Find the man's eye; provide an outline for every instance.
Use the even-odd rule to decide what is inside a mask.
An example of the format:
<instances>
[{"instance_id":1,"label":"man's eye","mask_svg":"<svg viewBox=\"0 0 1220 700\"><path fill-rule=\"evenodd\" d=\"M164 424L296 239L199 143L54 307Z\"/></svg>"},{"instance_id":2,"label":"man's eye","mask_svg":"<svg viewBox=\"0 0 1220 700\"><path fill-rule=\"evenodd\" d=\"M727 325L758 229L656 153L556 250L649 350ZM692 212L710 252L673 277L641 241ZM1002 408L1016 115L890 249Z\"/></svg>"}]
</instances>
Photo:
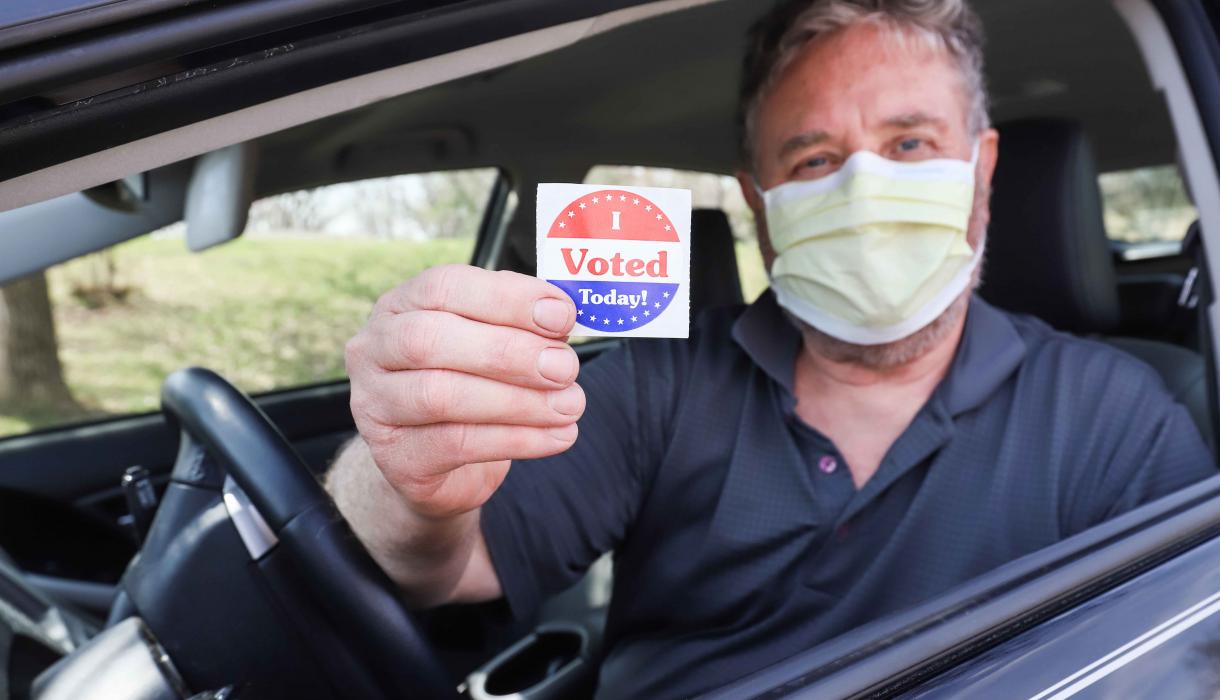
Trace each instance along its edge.
<instances>
[{"instance_id":1,"label":"man's eye","mask_svg":"<svg viewBox=\"0 0 1220 700\"><path fill-rule=\"evenodd\" d=\"M914 152L924 145L923 140L918 138L909 138L898 143L898 150L901 152Z\"/></svg>"},{"instance_id":2,"label":"man's eye","mask_svg":"<svg viewBox=\"0 0 1220 700\"><path fill-rule=\"evenodd\" d=\"M807 158L799 162L793 173L794 179L813 179L833 172L836 168L834 159L828 155L820 155Z\"/></svg>"}]
</instances>

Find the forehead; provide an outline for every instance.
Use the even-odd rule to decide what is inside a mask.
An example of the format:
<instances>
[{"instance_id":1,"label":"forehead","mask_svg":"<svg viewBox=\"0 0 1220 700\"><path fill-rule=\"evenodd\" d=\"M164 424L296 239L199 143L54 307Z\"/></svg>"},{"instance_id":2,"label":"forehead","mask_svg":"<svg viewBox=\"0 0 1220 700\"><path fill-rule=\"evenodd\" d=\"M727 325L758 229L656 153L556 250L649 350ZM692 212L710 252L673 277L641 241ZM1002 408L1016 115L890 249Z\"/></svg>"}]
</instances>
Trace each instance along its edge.
<instances>
[{"instance_id":1,"label":"forehead","mask_svg":"<svg viewBox=\"0 0 1220 700\"><path fill-rule=\"evenodd\" d=\"M814 128L833 131L855 124L866 128L879 125L899 115L919 112L933 115L964 129L968 104L960 70L950 53L919 32L870 23L860 23L818 38L803 46L777 77L759 105L760 138L767 131Z\"/></svg>"}]
</instances>

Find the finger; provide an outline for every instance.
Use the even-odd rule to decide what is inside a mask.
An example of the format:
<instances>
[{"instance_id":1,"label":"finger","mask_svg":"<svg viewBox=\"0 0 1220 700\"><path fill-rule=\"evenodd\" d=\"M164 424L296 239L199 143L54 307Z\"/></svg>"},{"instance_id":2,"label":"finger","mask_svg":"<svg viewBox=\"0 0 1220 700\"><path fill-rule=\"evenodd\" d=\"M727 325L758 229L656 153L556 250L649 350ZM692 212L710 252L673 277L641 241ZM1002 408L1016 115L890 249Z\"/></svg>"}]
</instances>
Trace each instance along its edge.
<instances>
[{"instance_id":1,"label":"finger","mask_svg":"<svg viewBox=\"0 0 1220 700\"><path fill-rule=\"evenodd\" d=\"M549 340L532 332L474 321L447 312L429 311L412 311L382 318L368 326L369 339L363 350L367 360L383 370L449 369L510 383L519 386L541 389L556 389L572 384L579 370L579 360L570 346L558 340Z\"/></svg>"},{"instance_id":2,"label":"finger","mask_svg":"<svg viewBox=\"0 0 1220 700\"><path fill-rule=\"evenodd\" d=\"M543 391L521 387L477 376L449 370L420 370L407 372L388 372L362 383L360 392L353 394L353 413L358 412L379 424L389 426L414 426L450 422L481 424L505 424L543 427L560 426L574 422L585 411L584 391L576 384L557 390Z\"/></svg>"},{"instance_id":3,"label":"finger","mask_svg":"<svg viewBox=\"0 0 1220 700\"><path fill-rule=\"evenodd\" d=\"M414 310L443 310L474 320L495 325L511 326L553 338L565 337L575 323L575 306L571 299L559 288L543 280L511 271L490 271L467 265L448 265L431 268L383 296L375 307L375 313L402 313Z\"/></svg>"},{"instance_id":4,"label":"finger","mask_svg":"<svg viewBox=\"0 0 1220 700\"><path fill-rule=\"evenodd\" d=\"M380 463L410 465L411 473L387 474L389 478L396 480L410 479L419 480L450 472L457 468L474 463L542 458L560 453L570 448L577 438L579 431L575 423L564 426L547 428L491 424L481 425L458 423L445 423L398 429L393 440L377 448L390 458Z\"/></svg>"}]
</instances>

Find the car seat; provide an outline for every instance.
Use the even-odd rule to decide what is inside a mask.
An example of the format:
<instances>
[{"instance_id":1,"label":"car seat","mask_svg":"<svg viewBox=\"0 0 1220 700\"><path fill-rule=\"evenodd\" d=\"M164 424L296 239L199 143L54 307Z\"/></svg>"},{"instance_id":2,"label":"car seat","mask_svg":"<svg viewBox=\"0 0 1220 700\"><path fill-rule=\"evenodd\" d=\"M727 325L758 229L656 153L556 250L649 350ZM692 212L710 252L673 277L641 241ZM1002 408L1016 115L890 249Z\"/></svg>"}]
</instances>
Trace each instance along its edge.
<instances>
[{"instance_id":1,"label":"car seat","mask_svg":"<svg viewBox=\"0 0 1220 700\"><path fill-rule=\"evenodd\" d=\"M1120 323L1118 284L1113 255L1105 229L1097 169L1088 139L1079 123L1062 119L1028 119L999 126L999 156L992 184L991 213L981 295L996 306L1013 312L1033 314L1058 329L1095 337L1140 359L1158 371L1172 395L1187 407L1209 446L1213 445L1206 368L1202 355L1187 348L1154 340L1113 336Z\"/></svg>"}]
</instances>

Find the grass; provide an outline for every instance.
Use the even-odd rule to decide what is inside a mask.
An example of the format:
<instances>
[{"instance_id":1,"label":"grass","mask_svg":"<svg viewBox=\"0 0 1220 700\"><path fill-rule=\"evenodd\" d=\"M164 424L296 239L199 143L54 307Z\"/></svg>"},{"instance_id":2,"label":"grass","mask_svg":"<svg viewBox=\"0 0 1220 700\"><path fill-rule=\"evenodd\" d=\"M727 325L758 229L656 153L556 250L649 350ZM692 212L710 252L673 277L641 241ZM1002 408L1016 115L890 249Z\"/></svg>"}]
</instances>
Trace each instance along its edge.
<instances>
[{"instance_id":1,"label":"grass","mask_svg":"<svg viewBox=\"0 0 1220 700\"><path fill-rule=\"evenodd\" d=\"M49 270L49 280L66 381L83 410L73 415L36 406L0 412L0 434L11 434L72 419L157 410L160 384L173 370L194 364L214 369L251 393L344 377L343 344L363 325L378 295L429 266L470 258L470 239L418 242L312 238L266 237L242 239L200 254L190 254L178 238L143 238L115 247L119 284L132 289L126 301L94 309L73 295L72 290L92 281L99 263L96 259L82 258Z\"/></svg>"},{"instance_id":2,"label":"grass","mask_svg":"<svg viewBox=\"0 0 1220 700\"><path fill-rule=\"evenodd\" d=\"M343 345L364 324L376 297L429 266L470 259L471 239L417 242L275 236L241 239L200 254L190 254L179 237L143 238L113 248L118 277L115 283L131 290L124 301L96 308L72 292L92 283L101 265L96 258L82 258L51 269L48 274L66 380L81 410L38 406L0 407L0 436L85 418L157 410L161 383L170 372L193 364L212 368L247 391L256 392L344 377ZM754 298L768 283L755 245L738 243L738 256L747 300Z\"/></svg>"}]
</instances>

